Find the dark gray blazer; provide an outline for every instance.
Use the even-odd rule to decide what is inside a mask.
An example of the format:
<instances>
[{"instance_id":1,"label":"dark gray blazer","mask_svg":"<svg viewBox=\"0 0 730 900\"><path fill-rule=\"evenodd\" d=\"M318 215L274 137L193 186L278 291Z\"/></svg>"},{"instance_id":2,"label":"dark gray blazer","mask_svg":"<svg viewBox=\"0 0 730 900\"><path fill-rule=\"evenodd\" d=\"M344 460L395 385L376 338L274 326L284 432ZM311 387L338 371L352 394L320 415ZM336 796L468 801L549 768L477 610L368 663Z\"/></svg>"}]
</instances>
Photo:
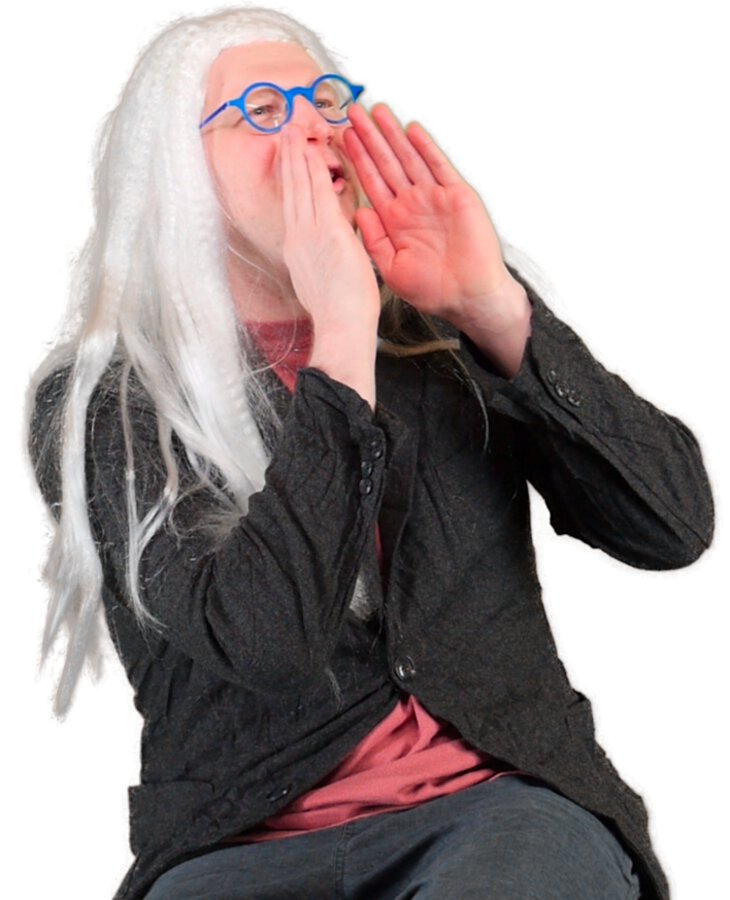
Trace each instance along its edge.
<instances>
[{"instance_id":1,"label":"dark gray blazer","mask_svg":"<svg viewBox=\"0 0 730 900\"><path fill-rule=\"evenodd\" d=\"M90 509L105 571L104 605L110 632L135 692L135 705L144 718L140 784L129 788L131 846L136 858L114 900L138 900L163 871L264 820L324 778L359 741L393 709L402 691L413 692L432 714L453 723L468 742L521 770L534 774L596 815L617 833L638 864L646 898L668 898L667 880L651 848L644 803L620 778L595 739L590 701L569 686L542 605L530 530L527 479L549 505L553 527L636 567L660 569L688 566L710 544L713 528L712 498L697 442L681 421L654 408L598 363L571 329L526 285L533 305L533 330L520 371L511 381L499 377L466 337L460 351L472 384L440 352L408 359L378 358L376 415L355 392L314 369L302 370L294 397L280 396L289 411L261 492L251 497L249 513L218 547L195 525L211 503L203 492L192 493L145 552L141 571L145 603L165 625L163 635L140 631L125 599L124 448L115 389L97 390L90 415L87 461ZM39 481L49 504L60 502L54 420L63 392L63 374L44 383L38 395L32 445ZM141 402L134 407L138 502L143 515L164 484L153 409ZM349 609L357 572L364 569L375 612L365 620ZM384 586L378 577L373 538L376 520L380 523L386 570ZM488 411L488 429L474 391L482 392ZM183 479L192 477L181 454Z\"/></svg>"}]
</instances>

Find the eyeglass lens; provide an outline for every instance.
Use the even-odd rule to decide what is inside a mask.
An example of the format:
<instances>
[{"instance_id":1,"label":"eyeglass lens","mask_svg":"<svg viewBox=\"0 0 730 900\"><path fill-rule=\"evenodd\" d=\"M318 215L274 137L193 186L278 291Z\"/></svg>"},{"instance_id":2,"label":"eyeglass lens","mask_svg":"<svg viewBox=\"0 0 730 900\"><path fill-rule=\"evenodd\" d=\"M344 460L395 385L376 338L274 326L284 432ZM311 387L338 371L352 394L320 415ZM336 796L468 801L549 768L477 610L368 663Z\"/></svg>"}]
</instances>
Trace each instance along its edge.
<instances>
[{"instance_id":1,"label":"eyeglass lens","mask_svg":"<svg viewBox=\"0 0 730 900\"><path fill-rule=\"evenodd\" d=\"M251 121L259 128L265 130L275 130L285 122L288 114L288 103L284 94L272 87L261 87L253 90L245 98L246 109ZM347 108L353 101L352 92L346 83L337 79L323 79L315 89L314 107L328 122L337 123L344 121L347 117Z\"/></svg>"}]
</instances>

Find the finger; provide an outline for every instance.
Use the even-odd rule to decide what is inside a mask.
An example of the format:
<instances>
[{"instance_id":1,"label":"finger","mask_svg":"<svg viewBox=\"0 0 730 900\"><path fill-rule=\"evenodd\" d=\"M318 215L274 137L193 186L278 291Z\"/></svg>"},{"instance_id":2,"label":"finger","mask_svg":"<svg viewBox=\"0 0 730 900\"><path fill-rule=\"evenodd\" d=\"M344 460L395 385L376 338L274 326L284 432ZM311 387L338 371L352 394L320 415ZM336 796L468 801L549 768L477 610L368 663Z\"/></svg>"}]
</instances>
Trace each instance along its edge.
<instances>
[{"instance_id":1,"label":"finger","mask_svg":"<svg viewBox=\"0 0 730 900\"><path fill-rule=\"evenodd\" d=\"M435 180L439 185L444 186L463 182L464 180L434 140L420 124L414 122L409 125L406 131L406 135L409 141L416 149L430 170Z\"/></svg>"},{"instance_id":2,"label":"finger","mask_svg":"<svg viewBox=\"0 0 730 900\"><path fill-rule=\"evenodd\" d=\"M303 148L311 185L312 204L315 222L320 223L330 220L341 212L336 193L334 189L330 172L319 149L308 144Z\"/></svg>"},{"instance_id":3,"label":"finger","mask_svg":"<svg viewBox=\"0 0 730 900\"><path fill-rule=\"evenodd\" d=\"M363 108L353 104L349 110L349 119L365 149L378 169L384 181L392 192L396 194L398 190L408 187L411 182L402 164L393 148L377 126L370 118Z\"/></svg>"},{"instance_id":4,"label":"finger","mask_svg":"<svg viewBox=\"0 0 730 900\"><path fill-rule=\"evenodd\" d=\"M385 181L354 128L347 128L343 136L345 147L352 162L361 185L372 205L380 213L384 212L384 208L393 198L393 192Z\"/></svg>"},{"instance_id":5,"label":"finger","mask_svg":"<svg viewBox=\"0 0 730 900\"><path fill-rule=\"evenodd\" d=\"M355 213L356 223L361 233L365 248L380 272L385 276L391 269L396 252L394 247L376 211L362 206Z\"/></svg>"},{"instance_id":6,"label":"finger","mask_svg":"<svg viewBox=\"0 0 730 900\"><path fill-rule=\"evenodd\" d=\"M282 135L280 146L283 206L286 226L290 228L301 227L311 223L313 219L313 209L309 179L309 175L301 147L297 147L297 140L296 127L293 126Z\"/></svg>"},{"instance_id":7,"label":"finger","mask_svg":"<svg viewBox=\"0 0 730 900\"><path fill-rule=\"evenodd\" d=\"M371 113L380 129L382 134L389 143L411 183L429 183L434 182L432 172L415 147L408 139L404 130L396 117L387 105L382 102L374 106Z\"/></svg>"},{"instance_id":8,"label":"finger","mask_svg":"<svg viewBox=\"0 0 730 900\"><path fill-rule=\"evenodd\" d=\"M283 136L280 145L280 170L284 219L286 227L291 228L297 224L295 191L293 189L294 176L292 170L291 148L290 141Z\"/></svg>"}]
</instances>

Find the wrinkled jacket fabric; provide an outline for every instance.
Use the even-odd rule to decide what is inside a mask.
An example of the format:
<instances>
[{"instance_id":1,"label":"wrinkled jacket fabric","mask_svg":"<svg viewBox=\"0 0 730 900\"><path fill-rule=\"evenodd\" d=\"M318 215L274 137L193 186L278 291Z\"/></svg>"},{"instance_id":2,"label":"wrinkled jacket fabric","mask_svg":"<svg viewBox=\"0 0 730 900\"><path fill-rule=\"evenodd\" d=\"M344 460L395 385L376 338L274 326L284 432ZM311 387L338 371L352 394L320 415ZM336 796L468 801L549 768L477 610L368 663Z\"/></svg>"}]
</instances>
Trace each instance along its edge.
<instances>
[{"instance_id":1,"label":"wrinkled jacket fabric","mask_svg":"<svg viewBox=\"0 0 730 900\"><path fill-rule=\"evenodd\" d=\"M460 355L472 384L443 351L409 358L378 357L376 413L352 390L313 368L301 370L295 394L277 399L288 411L261 491L251 497L249 512L219 545L195 525L213 503L201 490L188 495L142 556L141 595L164 629L142 633L131 612L125 588L125 454L117 392L100 390L92 401L87 452L90 511L105 573L104 604L109 630L135 692L135 705L143 717L140 784L129 788L131 847L136 858L113 900L141 899L161 872L270 817L322 779L393 709L402 691L412 692L432 714L453 723L467 741L518 769L532 773L598 816L619 835L639 866L645 898L668 898L667 880L652 850L642 799L623 782L595 740L590 701L568 683L543 609L530 531L527 480L546 498L553 527L636 567L658 569L687 566L710 544L713 527L712 498L697 442L682 422L649 404L596 361L576 334L525 284L533 307L532 332L519 373L509 380L499 376L471 342L462 335ZM136 484L140 515L158 498L165 484L152 405L133 405ZM48 425L63 391L63 375L44 383L37 398L33 445L40 484L49 503L60 502L57 448ZM377 613L365 621L349 608L358 571L362 571ZM373 542L376 521L381 528L385 573L381 582Z\"/></svg>"}]
</instances>

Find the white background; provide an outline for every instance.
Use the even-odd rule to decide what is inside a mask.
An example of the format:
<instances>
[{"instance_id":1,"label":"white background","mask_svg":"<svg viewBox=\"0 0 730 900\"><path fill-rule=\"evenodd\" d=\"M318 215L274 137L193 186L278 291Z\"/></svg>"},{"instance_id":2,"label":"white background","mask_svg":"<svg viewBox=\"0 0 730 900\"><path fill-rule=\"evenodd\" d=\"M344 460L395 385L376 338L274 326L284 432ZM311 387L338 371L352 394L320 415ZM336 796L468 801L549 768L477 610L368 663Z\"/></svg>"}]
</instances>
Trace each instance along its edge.
<instances>
[{"instance_id":1,"label":"white background","mask_svg":"<svg viewBox=\"0 0 730 900\"><path fill-rule=\"evenodd\" d=\"M594 701L599 739L624 777L647 800L655 844L679 900L721 895L726 886L727 726L728 546L724 512L728 493L727 376L728 128L728 36L719 2L526 0L487 4L475 15L468 0L450 0L430 12L421 4L292 1L280 7L314 28L343 59L349 76L367 86L366 102L387 101L404 123L416 118L432 133L467 180L478 188L503 238L527 252L549 279L553 309L576 329L599 359L655 404L684 420L699 437L715 492L718 524L714 546L690 569L659 573L636 571L551 530L541 500L534 503L535 538L548 612L572 683ZM4 815L13 836L6 835L3 880L17 897L110 898L128 867L126 786L138 782L139 721L120 664L111 656L102 682L83 681L69 719L61 725L51 716L52 673L37 673L39 638L46 605L38 574L48 528L21 451L22 395L29 373L46 350L65 301L69 263L90 226L91 147L102 116L113 106L139 48L173 16L205 11L203 4L154 1L99 5L72 0L16 8L2 33L2 176L5 327L2 331L5 514L2 520L5 621L2 644Z\"/></svg>"}]
</instances>

